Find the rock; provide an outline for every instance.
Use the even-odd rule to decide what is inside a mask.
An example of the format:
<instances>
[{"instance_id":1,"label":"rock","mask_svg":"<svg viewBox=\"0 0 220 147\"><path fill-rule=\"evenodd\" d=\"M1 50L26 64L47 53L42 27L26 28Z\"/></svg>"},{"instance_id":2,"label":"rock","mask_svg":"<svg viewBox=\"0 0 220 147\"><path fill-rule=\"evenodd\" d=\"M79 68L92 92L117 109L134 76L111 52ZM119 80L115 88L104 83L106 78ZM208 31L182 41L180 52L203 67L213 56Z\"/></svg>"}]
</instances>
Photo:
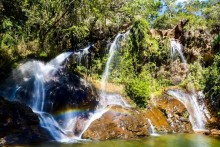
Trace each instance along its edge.
<instances>
[{"instance_id":1,"label":"rock","mask_svg":"<svg viewBox=\"0 0 220 147\"><path fill-rule=\"evenodd\" d=\"M195 133L198 134L210 135L211 133L211 131L209 130L196 130Z\"/></svg>"},{"instance_id":2,"label":"rock","mask_svg":"<svg viewBox=\"0 0 220 147\"><path fill-rule=\"evenodd\" d=\"M212 111L211 116L211 117L206 125L206 127L210 129L214 129L219 130L220 128L220 117L214 113Z\"/></svg>"},{"instance_id":3,"label":"rock","mask_svg":"<svg viewBox=\"0 0 220 147\"><path fill-rule=\"evenodd\" d=\"M27 106L18 102L13 102L5 100L3 97L0 97L0 144L25 144L43 141L49 139L50 137L46 131L39 127L39 120L37 114L36 114Z\"/></svg>"},{"instance_id":4,"label":"rock","mask_svg":"<svg viewBox=\"0 0 220 147\"><path fill-rule=\"evenodd\" d=\"M220 136L220 130L214 129L211 130L211 135L214 136Z\"/></svg>"},{"instance_id":5,"label":"rock","mask_svg":"<svg viewBox=\"0 0 220 147\"><path fill-rule=\"evenodd\" d=\"M213 43L215 36L214 36L207 32L203 29L199 29L195 30L187 31L185 37L185 53L187 56L188 62L194 62L199 59L200 59L200 61L202 56L202 61L204 62L206 66L212 64L214 58L214 54L215 46L213 46ZM218 47L217 48L218 50Z\"/></svg>"},{"instance_id":6,"label":"rock","mask_svg":"<svg viewBox=\"0 0 220 147\"><path fill-rule=\"evenodd\" d=\"M94 87L76 75L69 73L70 74L60 75L58 80L52 81L47 85L48 89L46 95L46 96L48 100L47 105L48 109L45 111L52 113L54 113L67 110L68 109L73 109L77 108L87 110L92 110L97 106L98 102L98 97L99 97Z\"/></svg>"},{"instance_id":7,"label":"rock","mask_svg":"<svg viewBox=\"0 0 220 147\"><path fill-rule=\"evenodd\" d=\"M172 128L167 120L167 118L165 114L158 108L152 107L154 108L148 108L146 111L146 118L150 119L152 123L156 129L157 132L160 133L158 132L163 133L172 133Z\"/></svg>"},{"instance_id":8,"label":"rock","mask_svg":"<svg viewBox=\"0 0 220 147\"><path fill-rule=\"evenodd\" d=\"M151 99L152 107L147 109L146 113L146 117L152 121L152 123L159 134L160 133L166 132L169 133L173 132L184 133L189 133L193 132L191 122L190 124L189 118L189 114L188 112L182 103L174 98L165 94L161 94L163 95Z\"/></svg>"},{"instance_id":9,"label":"rock","mask_svg":"<svg viewBox=\"0 0 220 147\"><path fill-rule=\"evenodd\" d=\"M143 113L135 109L129 108L123 108L120 106L108 106L110 107L108 111L102 115L102 117L94 121L84 133L83 138L99 140L114 139L121 139L134 138L148 136L149 134L149 125Z\"/></svg>"},{"instance_id":10,"label":"rock","mask_svg":"<svg viewBox=\"0 0 220 147\"><path fill-rule=\"evenodd\" d=\"M162 38L164 34L164 32L160 30L152 29L150 31L150 35L154 38L158 38L156 37L161 38Z\"/></svg>"},{"instance_id":11,"label":"rock","mask_svg":"<svg viewBox=\"0 0 220 147\"><path fill-rule=\"evenodd\" d=\"M189 67L184 63L182 63L178 60L175 60L172 64L171 70L171 74L170 79L174 85L178 85L180 83L184 80L185 80L188 75L189 71Z\"/></svg>"},{"instance_id":12,"label":"rock","mask_svg":"<svg viewBox=\"0 0 220 147\"><path fill-rule=\"evenodd\" d=\"M186 24L187 24L189 20L187 19L185 20L181 20L174 28L166 30L160 30L152 29L151 28L150 33L153 38L157 38L157 37L161 38L165 38L168 37L168 38L177 40L183 44L184 46L184 41L185 41L183 29Z\"/></svg>"}]
</instances>

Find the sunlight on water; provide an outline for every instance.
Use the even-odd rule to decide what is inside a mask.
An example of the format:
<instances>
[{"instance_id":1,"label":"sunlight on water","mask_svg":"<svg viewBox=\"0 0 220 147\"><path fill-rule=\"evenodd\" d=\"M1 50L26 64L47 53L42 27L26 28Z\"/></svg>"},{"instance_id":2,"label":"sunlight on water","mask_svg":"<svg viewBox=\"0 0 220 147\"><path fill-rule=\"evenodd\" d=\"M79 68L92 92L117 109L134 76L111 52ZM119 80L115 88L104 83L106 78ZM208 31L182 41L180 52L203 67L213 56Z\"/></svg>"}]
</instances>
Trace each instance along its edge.
<instances>
[{"instance_id":1,"label":"sunlight on water","mask_svg":"<svg viewBox=\"0 0 220 147\"><path fill-rule=\"evenodd\" d=\"M198 134L172 134L174 135L170 135L152 136L147 138L130 140L118 140L98 141L92 141L94 142L88 141L83 143L70 144L66 144L50 143L46 144L36 145L36 147L85 147L219 147L220 143L220 138L216 138L202 135Z\"/></svg>"}]
</instances>

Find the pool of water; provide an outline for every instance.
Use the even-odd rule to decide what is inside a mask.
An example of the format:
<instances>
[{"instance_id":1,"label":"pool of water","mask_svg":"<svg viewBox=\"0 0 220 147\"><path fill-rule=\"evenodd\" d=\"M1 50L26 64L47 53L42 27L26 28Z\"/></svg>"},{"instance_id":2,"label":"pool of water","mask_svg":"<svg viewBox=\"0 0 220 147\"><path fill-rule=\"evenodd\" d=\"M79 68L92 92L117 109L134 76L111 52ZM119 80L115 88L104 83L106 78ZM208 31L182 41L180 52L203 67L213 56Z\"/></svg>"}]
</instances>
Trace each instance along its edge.
<instances>
[{"instance_id":1,"label":"pool of water","mask_svg":"<svg viewBox=\"0 0 220 147\"><path fill-rule=\"evenodd\" d=\"M145 138L140 139L124 140L118 140L98 141L87 141L79 143L62 144L53 142L35 145L31 146L34 147L83 147L220 147L220 137L212 137L199 134L173 134L171 135L152 136Z\"/></svg>"}]
</instances>

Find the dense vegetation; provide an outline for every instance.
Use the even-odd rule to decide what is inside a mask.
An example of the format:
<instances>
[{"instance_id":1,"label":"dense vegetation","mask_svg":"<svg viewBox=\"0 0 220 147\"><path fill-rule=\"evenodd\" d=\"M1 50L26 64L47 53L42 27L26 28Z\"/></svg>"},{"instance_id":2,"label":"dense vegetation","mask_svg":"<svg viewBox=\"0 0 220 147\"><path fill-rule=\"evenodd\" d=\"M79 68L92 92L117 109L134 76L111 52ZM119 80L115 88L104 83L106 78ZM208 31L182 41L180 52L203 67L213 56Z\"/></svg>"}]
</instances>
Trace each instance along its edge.
<instances>
[{"instance_id":1,"label":"dense vegetation","mask_svg":"<svg viewBox=\"0 0 220 147\"><path fill-rule=\"evenodd\" d=\"M124 32L131 28L129 37L125 41L121 43L121 50L117 52L117 60L112 68L111 81L125 85L125 90L128 96L140 107L145 107L153 93L169 86L179 85L179 86L190 89L189 81L193 81L196 89L205 91L207 98L211 98L216 101L216 112L219 105L220 81L219 77L220 71L220 57L219 53L220 41L219 33L220 27L220 2L217 0L210 0L206 1L192 0L182 3L177 3L176 0L73 0L55 0L51 1L43 0L2 0L0 3L0 73L1 80L8 76L11 69L16 66L20 61L33 58L47 60L66 50L75 50L86 46L89 44L95 44L94 58L90 61L91 67L90 75L99 78L103 70L107 56L105 52L107 44L119 31ZM169 38L153 37L149 33L151 28L162 29L172 29L181 19L189 19L189 23L185 27L185 39L184 44L186 48L184 53L189 64L189 70L191 74L186 75L184 79L179 82L173 79L176 69L181 63L177 59L176 65L171 68L170 63ZM84 67L78 67L75 71L85 72ZM211 46L207 47L207 42L211 42Z\"/></svg>"}]
</instances>

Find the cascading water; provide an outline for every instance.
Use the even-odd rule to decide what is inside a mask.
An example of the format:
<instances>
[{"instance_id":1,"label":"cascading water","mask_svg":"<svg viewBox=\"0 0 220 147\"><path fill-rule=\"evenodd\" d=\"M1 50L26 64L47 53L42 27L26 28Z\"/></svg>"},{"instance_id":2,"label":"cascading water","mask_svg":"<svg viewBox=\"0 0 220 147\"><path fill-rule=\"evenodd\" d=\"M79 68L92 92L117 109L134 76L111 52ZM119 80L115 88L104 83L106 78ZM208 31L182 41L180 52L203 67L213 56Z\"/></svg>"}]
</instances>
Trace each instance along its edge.
<instances>
[{"instance_id":1,"label":"cascading water","mask_svg":"<svg viewBox=\"0 0 220 147\"><path fill-rule=\"evenodd\" d=\"M150 119L147 119L147 120L150 125L151 132L151 136L160 136L160 135L156 133L155 128L152 123Z\"/></svg>"},{"instance_id":2,"label":"cascading water","mask_svg":"<svg viewBox=\"0 0 220 147\"><path fill-rule=\"evenodd\" d=\"M110 47L109 53L109 57L106 64L105 69L102 75L101 86L101 90L99 103L96 111L90 117L90 119L88 119L87 124L86 124L84 129L81 133L80 136L82 136L82 135L88 128L93 121L99 118L106 112L110 109L109 105L119 105L125 107L130 107L130 105L126 103L126 102L122 97L121 95L117 94L107 94L106 91L106 85L108 78L108 77L110 70L110 65L114 56L116 50L120 47L119 42L121 39L125 39L129 32L127 32L123 34L118 34L115 38L113 42Z\"/></svg>"},{"instance_id":3,"label":"cascading water","mask_svg":"<svg viewBox=\"0 0 220 147\"><path fill-rule=\"evenodd\" d=\"M71 56L79 65L83 58L87 58L87 54L89 54L89 50L90 46L80 50L73 52L66 52L59 55L48 63L44 63L40 61L33 60L25 63L21 65L18 69L14 71L12 80L17 84L10 87L13 87L5 91L0 91L3 96L10 98L10 100L16 100L25 103L32 108L33 111L39 115L41 127L47 129L51 135L56 141L61 142L76 142L81 140L82 135L87 129L93 121L99 118L106 112L110 109L109 105L113 104L120 105L124 107L129 106L123 99L120 95L116 94L108 94L105 92L105 88L108 77L110 65L115 51L119 46L119 41L125 37L128 33L117 35L110 47L110 55L106 64L106 67L102 77L102 90L100 96L100 100L97 105L98 106L95 110L91 111L79 112L72 111L63 113L62 116L57 117L55 114L50 113L51 110L56 111L57 107L54 103L53 99L54 91L52 91L61 88L57 84L68 81L64 75L66 75L64 63ZM85 86L88 86L87 82L80 78L80 82ZM78 89L74 89L70 85L69 89L73 89L76 94ZM63 95L58 92L58 97ZM80 124L82 128L76 128ZM88 63L88 59L85 59L87 65ZM63 102L59 100L61 103Z\"/></svg>"},{"instance_id":4,"label":"cascading water","mask_svg":"<svg viewBox=\"0 0 220 147\"><path fill-rule=\"evenodd\" d=\"M173 61L177 55L177 52L179 54L181 59L183 63L187 63L182 51L184 47L183 46L183 45L175 40L170 40L171 50L171 60Z\"/></svg>"},{"instance_id":5,"label":"cascading water","mask_svg":"<svg viewBox=\"0 0 220 147\"><path fill-rule=\"evenodd\" d=\"M88 53L89 55L89 49L92 47L90 46L86 47L85 49L81 49L73 53L76 55L77 64L80 65L82 61L83 58L87 58ZM86 67L88 63L88 59L86 59L86 63L87 61L86 65Z\"/></svg>"},{"instance_id":6,"label":"cascading water","mask_svg":"<svg viewBox=\"0 0 220 147\"><path fill-rule=\"evenodd\" d=\"M63 64L68 58L70 56L74 56L77 61L81 61L82 57L89 53L90 46L75 52L66 52L59 55L48 63L44 63L40 61L35 61L37 60L27 62L21 65L18 69L14 71L14 75L17 85L12 87L13 91L11 95L10 91L8 92L2 92L3 96L10 98L10 100L15 100L23 102L30 106L35 113L38 113L40 120L40 124L43 128L47 129L56 141L61 142L74 142L80 140L82 133L79 135L75 135L73 131L75 126L76 120L78 119L78 115L73 113L69 114L70 113L64 113L62 122L70 125L68 126L64 124L60 124L56 119L55 116L47 112L46 109L52 109L53 105L46 97L46 93L52 84L48 84L60 80L59 77L64 67ZM94 119L95 116L99 116L105 112L101 111L96 111L95 115L88 116ZM87 127L86 123L84 127ZM81 129L85 130L84 128Z\"/></svg>"},{"instance_id":7,"label":"cascading water","mask_svg":"<svg viewBox=\"0 0 220 147\"><path fill-rule=\"evenodd\" d=\"M175 97L176 98L181 102L182 102L190 114L190 121L193 127L194 132L195 131L200 130L205 130L205 125L207 121L207 117L209 117L204 113L204 109L207 113L208 112L205 106L204 105L202 110L201 107L198 102L198 98L199 96L195 91L193 86L191 92L193 94L188 94L180 90L169 90L167 93L170 95ZM182 61L184 63L187 65L188 65L182 52L183 48L182 44L174 40L171 40L171 59L173 62L175 58L177 53L179 54ZM189 74L188 77L190 74L189 72ZM193 85L193 83L191 84Z\"/></svg>"},{"instance_id":8,"label":"cascading water","mask_svg":"<svg viewBox=\"0 0 220 147\"><path fill-rule=\"evenodd\" d=\"M175 97L176 98L182 103L183 103L190 115L190 121L193 127L193 130L197 131L198 130L205 130L205 124L207 121L205 113L204 115L204 110L201 109L198 103L197 99L197 95L194 94L196 93L189 94L181 90L168 90L167 93L168 94Z\"/></svg>"},{"instance_id":9,"label":"cascading water","mask_svg":"<svg viewBox=\"0 0 220 147\"><path fill-rule=\"evenodd\" d=\"M110 66L114 57L115 53L119 48L120 46L119 41L124 40L125 40L129 33L129 31L123 34L120 34L120 33L116 36L110 47L109 52L109 57L106 64L105 69L102 75L101 86L101 91L100 96L101 98L100 103L101 107L105 107L111 104L122 105L120 106L129 107L131 106L125 102L122 97L118 94L107 94L106 89L107 82L110 71Z\"/></svg>"}]
</instances>

